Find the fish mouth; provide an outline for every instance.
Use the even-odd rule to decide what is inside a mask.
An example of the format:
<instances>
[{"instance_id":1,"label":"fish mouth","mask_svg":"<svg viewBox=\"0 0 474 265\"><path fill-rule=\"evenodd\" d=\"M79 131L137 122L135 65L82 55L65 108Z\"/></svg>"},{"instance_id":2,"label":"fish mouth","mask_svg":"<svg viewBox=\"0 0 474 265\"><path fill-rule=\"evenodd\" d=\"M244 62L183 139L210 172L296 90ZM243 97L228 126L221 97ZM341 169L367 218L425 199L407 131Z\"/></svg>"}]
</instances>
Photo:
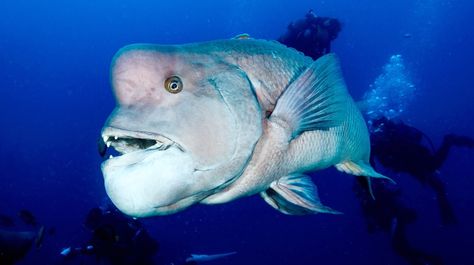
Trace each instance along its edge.
<instances>
[{"instance_id":1,"label":"fish mouth","mask_svg":"<svg viewBox=\"0 0 474 265\"><path fill-rule=\"evenodd\" d=\"M204 192L189 190L186 185L187 177L193 178L196 171L195 166L189 152L184 149L182 145L161 134L128 130L115 127L104 127L99 144L99 150L110 153L117 152L110 155L101 165L106 191L113 203L125 214L136 217L146 217L156 215L164 215L177 212L201 200L208 193Z\"/></svg>"},{"instance_id":2,"label":"fish mouth","mask_svg":"<svg viewBox=\"0 0 474 265\"><path fill-rule=\"evenodd\" d=\"M180 144L168 137L162 134L140 131L135 131L114 127L107 127L103 129L98 145L99 153L102 157L106 157L106 153L109 155L105 162L112 160L116 160L128 157L132 155L152 151L163 151L172 147L176 148L182 152L186 150Z\"/></svg>"}]
</instances>

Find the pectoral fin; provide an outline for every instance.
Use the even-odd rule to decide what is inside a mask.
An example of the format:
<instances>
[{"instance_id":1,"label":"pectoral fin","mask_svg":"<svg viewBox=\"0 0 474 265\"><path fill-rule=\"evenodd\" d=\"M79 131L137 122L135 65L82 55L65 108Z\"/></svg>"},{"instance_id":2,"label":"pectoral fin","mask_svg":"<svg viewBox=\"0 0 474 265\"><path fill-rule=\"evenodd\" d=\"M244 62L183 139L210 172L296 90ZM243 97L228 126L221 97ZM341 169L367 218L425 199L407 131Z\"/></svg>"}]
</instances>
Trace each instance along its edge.
<instances>
[{"instance_id":1,"label":"pectoral fin","mask_svg":"<svg viewBox=\"0 0 474 265\"><path fill-rule=\"evenodd\" d=\"M293 81L278 100L270 119L276 119L283 120L289 126L292 131L292 139L305 131L318 130L325 130L338 125L342 122L347 111L348 101L352 100L348 94L335 55L329 54L320 58L311 64L297 79Z\"/></svg>"},{"instance_id":2,"label":"pectoral fin","mask_svg":"<svg viewBox=\"0 0 474 265\"><path fill-rule=\"evenodd\" d=\"M291 215L299 215L321 213L341 214L340 213L322 204L319 199L317 188L308 176L301 174L293 174L295 175L290 175L273 182L270 186L270 188L265 191L260 193L264 200L274 208L283 213Z\"/></svg>"}]
</instances>

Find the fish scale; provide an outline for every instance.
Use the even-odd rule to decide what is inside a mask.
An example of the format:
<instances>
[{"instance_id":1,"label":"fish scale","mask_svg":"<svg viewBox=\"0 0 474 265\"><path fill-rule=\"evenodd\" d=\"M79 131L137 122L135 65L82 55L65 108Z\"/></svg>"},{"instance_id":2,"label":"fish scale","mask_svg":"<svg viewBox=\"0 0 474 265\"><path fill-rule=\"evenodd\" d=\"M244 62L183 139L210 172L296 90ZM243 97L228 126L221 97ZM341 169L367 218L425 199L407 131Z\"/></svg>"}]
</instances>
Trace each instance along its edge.
<instances>
[{"instance_id":1,"label":"fish scale","mask_svg":"<svg viewBox=\"0 0 474 265\"><path fill-rule=\"evenodd\" d=\"M270 95L271 105L263 106L265 110L272 111L276 101L284 90L312 61L312 59L293 49L288 48L280 43L272 41L258 41L249 39L247 40L236 40L231 45L239 52L235 55L224 58L230 63L236 64L247 73L255 89L264 89L264 92L256 91L257 95L264 94ZM259 98L260 102L264 101Z\"/></svg>"}]
</instances>

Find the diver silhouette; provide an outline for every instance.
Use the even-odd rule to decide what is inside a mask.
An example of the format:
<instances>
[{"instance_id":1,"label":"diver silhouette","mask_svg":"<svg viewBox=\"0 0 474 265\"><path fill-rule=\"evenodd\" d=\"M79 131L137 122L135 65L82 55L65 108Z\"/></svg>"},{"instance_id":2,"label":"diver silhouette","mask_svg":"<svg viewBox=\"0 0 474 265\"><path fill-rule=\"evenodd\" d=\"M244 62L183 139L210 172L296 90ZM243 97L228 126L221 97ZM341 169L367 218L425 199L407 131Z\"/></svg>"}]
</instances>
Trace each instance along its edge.
<instances>
[{"instance_id":1,"label":"diver silhouette","mask_svg":"<svg viewBox=\"0 0 474 265\"><path fill-rule=\"evenodd\" d=\"M313 10L309 10L303 19L296 20L288 25L287 32L277 39L279 42L295 49L311 57L315 60L325 54L329 53L331 50L331 42L336 39L342 27L340 21L334 18L316 16Z\"/></svg>"},{"instance_id":2,"label":"diver silhouette","mask_svg":"<svg viewBox=\"0 0 474 265\"><path fill-rule=\"evenodd\" d=\"M419 130L402 122L395 122L384 117L380 117L371 121L371 163L375 168L376 160L384 167L394 171L407 173L415 177L418 181L431 187L435 191L443 224L451 224L456 222L456 218L447 197L444 184L437 175L437 171L446 159L451 147L456 146L474 148L474 139L469 137L450 134L445 136L439 149L435 150L429 138ZM390 233L392 246L395 252L410 264L418 265L431 264L443 264L442 258L436 255L429 254L412 246L409 242L406 235L406 226L416 221L416 212L403 202L401 196L401 191L386 180L374 180L369 184L364 177L357 177L354 186L354 191L360 202L363 214L366 220L369 233L378 230ZM375 200L371 196L370 189L372 190Z\"/></svg>"},{"instance_id":3,"label":"diver silhouette","mask_svg":"<svg viewBox=\"0 0 474 265\"><path fill-rule=\"evenodd\" d=\"M424 133L417 129L402 122L396 122L385 117L381 117L371 121L371 162L374 167L377 160L384 167L392 170L397 173L401 172L406 173L414 177L423 184L427 185L435 192L441 217L443 224L456 223L456 218L452 208L448 200L444 183L438 176L438 169L442 166L448 155L449 151L452 146L474 148L474 139L469 137L452 134L445 135L442 143L439 148L435 150L430 140Z\"/></svg>"},{"instance_id":4,"label":"diver silhouette","mask_svg":"<svg viewBox=\"0 0 474 265\"><path fill-rule=\"evenodd\" d=\"M94 257L98 264L124 265L131 264L138 264L142 265L153 264L153 256L159 249L159 245L157 241L151 237L141 223L120 213L117 209L111 207L105 211L99 208L92 208L88 214L85 223L85 227L91 231L91 238L85 246L79 247L68 247L63 249L60 254L63 256L63 263L70 262L80 256L85 257L90 256Z\"/></svg>"}]
</instances>

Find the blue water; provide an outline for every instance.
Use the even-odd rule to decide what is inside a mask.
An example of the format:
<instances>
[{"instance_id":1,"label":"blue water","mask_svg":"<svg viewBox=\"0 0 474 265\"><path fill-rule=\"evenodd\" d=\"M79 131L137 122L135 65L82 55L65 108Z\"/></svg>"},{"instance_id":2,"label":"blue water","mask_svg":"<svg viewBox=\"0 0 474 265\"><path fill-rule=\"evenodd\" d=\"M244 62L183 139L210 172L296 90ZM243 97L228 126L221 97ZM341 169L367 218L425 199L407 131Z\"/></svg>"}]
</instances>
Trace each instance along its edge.
<instances>
[{"instance_id":1,"label":"blue water","mask_svg":"<svg viewBox=\"0 0 474 265\"><path fill-rule=\"evenodd\" d=\"M344 23L342 33L333 44L333 51L338 54L350 93L359 100L375 81L392 55L402 54L408 77L416 88L414 96L401 115L402 119L426 132L437 146L446 132L473 135L474 94L473 90L474 32L472 28L473 1L413 0L251 1L183 1L44 1L1 0L0 7L0 213L15 216L18 210L26 208L35 213L40 222L57 228L56 236L46 237L43 248L31 252L20 264L54 264L62 247L81 244L90 236L82 224L88 209L103 203L106 197L99 167L101 160L97 152L96 141L103 123L115 105L109 83L109 64L114 53L124 45L137 42L175 44L227 38L246 32L256 38L274 39L284 32L289 22L304 15L310 7L319 15L338 17ZM406 264L392 252L387 234L367 234L358 202L352 192L353 177L329 169L316 173L313 178L319 189L322 201L345 215L286 216L274 210L256 196L217 206L196 206L175 215L144 220L149 231L162 245L156 259L158 264L169 264L194 253L213 253L237 251L237 255L211 264ZM410 205L417 209L420 218L409 229L409 237L414 245L443 256L447 264L474 264L472 252L473 229L474 181L471 165L474 161L474 150L454 149L440 171L459 220L456 226L446 228L441 226L432 191L405 175L395 177Z\"/></svg>"}]
</instances>

